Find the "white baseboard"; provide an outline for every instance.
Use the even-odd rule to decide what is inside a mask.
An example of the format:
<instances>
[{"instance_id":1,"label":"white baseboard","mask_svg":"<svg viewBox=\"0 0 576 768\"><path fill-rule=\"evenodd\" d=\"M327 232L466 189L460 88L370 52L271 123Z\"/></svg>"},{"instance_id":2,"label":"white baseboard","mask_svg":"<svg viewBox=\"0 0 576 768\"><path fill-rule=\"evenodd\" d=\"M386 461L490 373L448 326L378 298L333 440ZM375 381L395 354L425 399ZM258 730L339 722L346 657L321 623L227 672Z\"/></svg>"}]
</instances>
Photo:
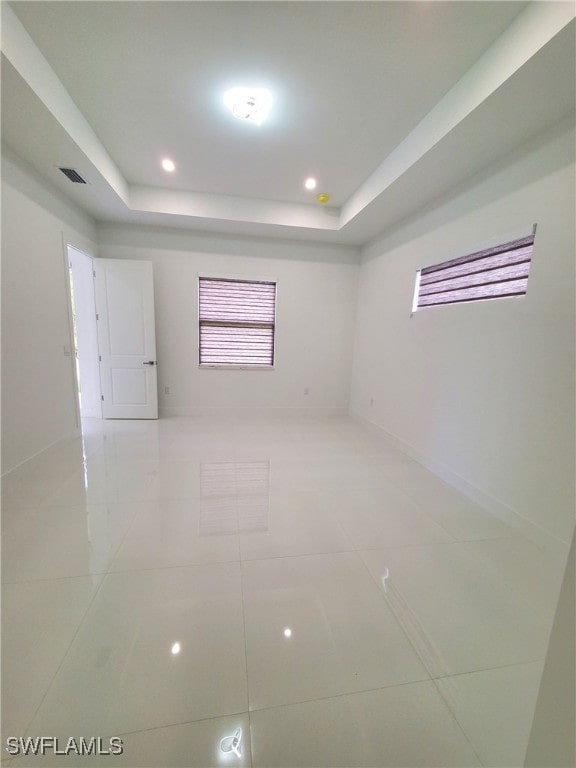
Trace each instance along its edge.
<instances>
[{"instance_id":1,"label":"white baseboard","mask_svg":"<svg viewBox=\"0 0 576 768\"><path fill-rule=\"evenodd\" d=\"M202 417L216 416L229 417L263 417L281 418L302 417L315 418L348 416L347 408L313 407L306 408L288 407L202 407L178 406L160 406L159 413L160 417L172 417L179 416Z\"/></svg>"},{"instance_id":2,"label":"white baseboard","mask_svg":"<svg viewBox=\"0 0 576 768\"><path fill-rule=\"evenodd\" d=\"M416 461L445 482L455 488L468 498L475 502L485 510L504 522L537 545L563 558L567 556L571 541L565 541L555 536L527 518L504 502L464 478L445 465L422 454L410 445L374 422L351 410L349 415L393 446Z\"/></svg>"}]
</instances>

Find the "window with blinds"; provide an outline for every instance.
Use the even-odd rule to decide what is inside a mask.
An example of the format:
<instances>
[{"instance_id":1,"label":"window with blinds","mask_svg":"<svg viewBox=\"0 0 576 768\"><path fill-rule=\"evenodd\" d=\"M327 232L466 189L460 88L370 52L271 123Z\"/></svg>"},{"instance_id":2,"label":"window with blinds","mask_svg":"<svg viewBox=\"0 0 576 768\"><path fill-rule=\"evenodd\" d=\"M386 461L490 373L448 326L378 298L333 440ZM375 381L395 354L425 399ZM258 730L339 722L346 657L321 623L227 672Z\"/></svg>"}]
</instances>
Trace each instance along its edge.
<instances>
[{"instance_id":1,"label":"window with blinds","mask_svg":"<svg viewBox=\"0 0 576 768\"><path fill-rule=\"evenodd\" d=\"M417 274L413 308L413 312L424 307L526 295L527 286L533 248L534 234L500 245L421 269Z\"/></svg>"},{"instance_id":2,"label":"window with blinds","mask_svg":"<svg viewBox=\"0 0 576 768\"><path fill-rule=\"evenodd\" d=\"M199 277L199 365L268 368L274 365L274 350L276 283L267 281L254 281Z\"/></svg>"}]
</instances>

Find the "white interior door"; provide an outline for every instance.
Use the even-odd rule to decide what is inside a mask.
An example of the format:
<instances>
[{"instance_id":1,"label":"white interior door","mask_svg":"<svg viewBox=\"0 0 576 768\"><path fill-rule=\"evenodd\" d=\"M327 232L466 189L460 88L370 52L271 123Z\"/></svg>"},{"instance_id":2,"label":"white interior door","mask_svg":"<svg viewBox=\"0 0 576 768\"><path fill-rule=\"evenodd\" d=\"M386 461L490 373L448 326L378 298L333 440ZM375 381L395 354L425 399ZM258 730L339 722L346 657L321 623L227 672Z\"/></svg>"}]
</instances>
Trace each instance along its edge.
<instances>
[{"instance_id":1,"label":"white interior door","mask_svg":"<svg viewBox=\"0 0 576 768\"><path fill-rule=\"evenodd\" d=\"M157 419L158 415L157 392L157 373L152 262L109 259L94 259L97 319L100 356L100 372L103 418Z\"/></svg>"}]
</instances>

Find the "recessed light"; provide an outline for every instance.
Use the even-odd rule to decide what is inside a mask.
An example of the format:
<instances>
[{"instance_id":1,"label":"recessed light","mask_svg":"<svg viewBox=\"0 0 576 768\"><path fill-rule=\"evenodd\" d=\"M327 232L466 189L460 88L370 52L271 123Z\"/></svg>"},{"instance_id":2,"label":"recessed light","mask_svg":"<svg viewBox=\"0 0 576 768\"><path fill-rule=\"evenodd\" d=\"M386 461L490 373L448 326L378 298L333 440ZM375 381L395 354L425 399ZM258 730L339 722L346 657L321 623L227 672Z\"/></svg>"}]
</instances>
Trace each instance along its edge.
<instances>
[{"instance_id":1,"label":"recessed light","mask_svg":"<svg viewBox=\"0 0 576 768\"><path fill-rule=\"evenodd\" d=\"M310 177L306 179L305 184L305 188L309 190L314 190L317 185L317 181L314 177Z\"/></svg>"},{"instance_id":2,"label":"recessed light","mask_svg":"<svg viewBox=\"0 0 576 768\"><path fill-rule=\"evenodd\" d=\"M286 628L283 633L286 638L288 638L292 636L292 631L290 628Z\"/></svg>"},{"instance_id":3,"label":"recessed light","mask_svg":"<svg viewBox=\"0 0 576 768\"><path fill-rule=\"evenodd\" d=\"M167 172L173 172L175 169L175 163L169 158L164 158L162 161L162 168Z\"/></svg>"},{"instance_id":4,"label":"recessed light","mask_svg":"<svg viewBox=\"0 0 576 768\"><path fill-rule=\"evenodd\" d=\"M236 118L242 120L252 122L259 125L265 120L268 115L272 102L272 95L267 89L259 88L237 87L227 91L224 96L224 103Z\"/></svg>"},{"instance_id":5,"label":"recessed light","mask_svg":"<svg viewBox=\"0 0 576 768\"><path fill-rule=\"evenodd\" d=\"M171 648L171 652L174 656L175 655L179 654L181 650L181 646L179 642L175 642L172 646Z\"/></svg>"},{"instance_id":6,"label":"recessed light","mask_svg":"<svg viewBox=\"0 0 576 768\"><path fill-rule=\"evenodd\" d=\"M328 203L330 199L330 195L327 193L319 193L316 198L318 202L322 204L326 204Z\"/></svg>"}]
</instances>

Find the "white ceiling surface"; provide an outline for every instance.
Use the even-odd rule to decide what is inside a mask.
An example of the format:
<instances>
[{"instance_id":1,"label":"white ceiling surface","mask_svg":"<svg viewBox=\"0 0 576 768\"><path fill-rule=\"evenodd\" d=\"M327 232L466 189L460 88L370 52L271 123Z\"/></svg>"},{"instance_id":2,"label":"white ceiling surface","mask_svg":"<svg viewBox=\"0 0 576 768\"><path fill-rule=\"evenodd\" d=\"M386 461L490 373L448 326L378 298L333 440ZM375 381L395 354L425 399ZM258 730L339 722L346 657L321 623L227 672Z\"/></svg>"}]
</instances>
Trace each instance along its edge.
<instances>
[{"instance_id":1,"label":"white ceiling surface","mask_svg":"<svg viewBox=\"0 0 576 768\"><path fill-rule=\"evenodd\" d=\"M574 2L458 1L380 2L199 2L19 0L3 5L2 135L4 143L98 220L147 222L210 231L357 244L364 242L574 110ZM269 87L275 98L270 118L261 126L240 122L227 113L221 98L226 88L241 84ZM309 174L319 178L319 190L331 194L330 207L320 206L302 184ZM73 185L58 171L59 164L74 167L90 182L87 186ZM160 168L160 159L168 154L177 164L176 174L168 175Z\"/></svg>"}]
</instances>

